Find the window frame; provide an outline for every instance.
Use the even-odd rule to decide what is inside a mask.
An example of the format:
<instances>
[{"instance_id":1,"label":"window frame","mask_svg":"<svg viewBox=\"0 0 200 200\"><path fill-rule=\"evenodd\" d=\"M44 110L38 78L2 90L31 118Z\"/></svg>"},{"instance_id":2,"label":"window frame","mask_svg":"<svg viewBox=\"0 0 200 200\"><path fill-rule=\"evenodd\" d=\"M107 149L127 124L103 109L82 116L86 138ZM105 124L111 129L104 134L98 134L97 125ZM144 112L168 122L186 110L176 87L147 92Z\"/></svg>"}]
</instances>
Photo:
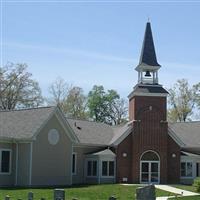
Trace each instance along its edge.
<instances>
[{"instance_id":1,"label":"window frame","mask_svg":"<svg viewBox=\"0 0 200 200\"><path fill-rule=\"evenodd\" d=\"M10 149L9 149L4 148L0 149L0 175L11 175L11 170L12 172L11 168L12 170L12 150ZM3 172L1 171L2 167L2 153L3 151L7 151L10 152L9 156L10 154L9 161L9 172Z\"/></svg>"},{"instance_id":2,"label":"window frame","mask_svg":"<svg viewBox=\"0 0 200 200\"><path fill-rule=\"evenodd\" d=\"M72 175L76 175L77 173L77 154L78 153L74 152L72 154ZM73 166L73 155L75 159L74 160L74 168ZM74 172L73 170L74 169Z\"/></svg>"},{"instance_id":3,"label":"window frame","mask_svg":"<svg viewBox=\"0 0 200 200\"><path fill-rule=\"evenodd\" d=\"M98 177L98 160L96 159L87 159L86 162L86 177L89 178L94 178ZM91 173L92 175L88 175L88 162L91 162L92 163L91 166ZM96 175L93 175L94 163L93 165L94 162L96 162Z\"/></svg>"},{"instance_id":4,"label":"window frame","mask_svg":"<svg viewBox=\"0 0 200 200\"><path fill-rule=\"evenodd\" d=\"M101 160L101 177L104 178L115 178L115 160ZM103 162L106 162L107 166L106 164L107 168L107 175L103 175ZM110 176L109 174L110 170L110 162L114 163L113 164L113 175Z\"/></svg>"},{"instance_id":5,"label":"window frame","mask_svg":"<svg viewBox=\"0 0 200 200\"><path fill-rule=\"evenodd\" d=\"M181 178L193 178L193 162L191 161L182 161L181 160L180 169ZM192 168L191 166L192 170L192 175L191 176L187 176L188 168L187 169L188 163L192 164ZM183 176L182 175L182 166L181 166L184 162L185 166L184 165L185 174L187 175Z\"/></svg>"}]
</instances>

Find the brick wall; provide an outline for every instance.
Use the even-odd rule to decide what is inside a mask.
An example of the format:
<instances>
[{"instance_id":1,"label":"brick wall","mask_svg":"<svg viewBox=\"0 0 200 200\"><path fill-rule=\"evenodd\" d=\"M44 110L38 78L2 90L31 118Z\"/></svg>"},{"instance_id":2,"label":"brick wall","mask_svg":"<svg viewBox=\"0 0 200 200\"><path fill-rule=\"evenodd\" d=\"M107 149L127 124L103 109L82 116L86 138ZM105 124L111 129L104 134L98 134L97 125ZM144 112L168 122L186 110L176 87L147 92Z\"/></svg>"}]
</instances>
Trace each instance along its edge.
<instances>
[{"instance_id":1,"label":"brick wall","mask_svg":"<svg viewBox=\"0 0 200 200\"><path fill-rule=\"evenodd\" d=\"M180 181L180 154L181 150L178 144L168 135L168 166L168 183L179 183ZM175 157L172 156L174 153Z\"/></svg>"},{"instance_id":2,"label":"brick wall","mask_svg":"<svg viewBox=\"0 0 200 200\"><path fill-rule=\"evenodd\" d=\"M116 151L117 159L116 157L117 170L117 174L116 172L117 178L117 182L121 183L122 182L126 182L122 180L124 179L122 178L127 178L127 182L130 183L132 182L132 176L131 172L132 164L132 134L131 134L119 144ZM125 152L127 156L125 158L123 155Z\"/></svg>"}]
</instances>

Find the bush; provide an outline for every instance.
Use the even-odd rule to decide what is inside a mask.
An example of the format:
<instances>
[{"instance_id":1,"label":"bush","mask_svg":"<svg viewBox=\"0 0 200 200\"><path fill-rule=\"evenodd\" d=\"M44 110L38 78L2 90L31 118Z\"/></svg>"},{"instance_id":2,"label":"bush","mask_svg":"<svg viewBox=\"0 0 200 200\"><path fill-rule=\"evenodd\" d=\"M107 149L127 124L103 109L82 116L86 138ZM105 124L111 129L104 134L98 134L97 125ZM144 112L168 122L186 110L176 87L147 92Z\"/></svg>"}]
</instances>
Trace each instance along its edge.
<instances>
[{"instance_id":1,"label":"bush","mask_svg":"<svg viewBox=\"0 0 200 200\"><path fill-rule=\"evenodd\" d=\"M196 192L200 192L200 178L199 177L195 179L193 185L195 188Z\"/></svg>"}]
</instances>

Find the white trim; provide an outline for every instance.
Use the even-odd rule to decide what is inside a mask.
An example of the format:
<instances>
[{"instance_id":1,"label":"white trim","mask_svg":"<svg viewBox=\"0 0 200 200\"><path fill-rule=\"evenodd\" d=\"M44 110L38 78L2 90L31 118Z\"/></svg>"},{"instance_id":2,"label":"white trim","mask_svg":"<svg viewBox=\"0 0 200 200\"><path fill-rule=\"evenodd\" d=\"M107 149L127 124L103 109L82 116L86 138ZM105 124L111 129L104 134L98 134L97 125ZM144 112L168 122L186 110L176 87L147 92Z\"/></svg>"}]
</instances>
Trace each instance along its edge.
<instances>
[{"instance_id":1,"label":"white trim","mask_svg":"<svg viewBox=\"0 0 200 200\"><path fill-rule=\"evenodd\" d=\"M126 132L124 133L113 142L112 143L111 145L117 146L118 145L127 137L130 135L128 134L131 134L133 130L133 127L129 127L128 130L124 131Z\"/></svg>"},{"instance_id":2,"label":"white trim","mask_svg":"<svg viewBox=\"0 0 200 200\"><path fill-rule=\"evenodd\" d=\"M80 148L86 147L90 148L99 147L107 147L108 145L95 144L91 144L87 143L89 144L77 143L79 144L75 143L73 146L73 147Z\"/></svg>"},{"instance_id":3,"label":"white trim","mask_svg":"<svg viewBox=\"0 0 200 200\"><path fill-rule=\"evenodd\" d=\"M190 176L182 176L181 174L180 178L183 179L189 179L194 178L194 162L192 161L181 161L180 168L180 175L181 173L181 164L184 163L185 163L185 171L186 175L188 170L187 168L187 164L189 163L192 164L192 175Z\"/></svg>"},{"instance_id":4,"label":"white trim","mask_svg":"<svg viewBox=\"0 0 200 200\"><path fill-rule=\"evenodd\" d=\"M70 153L71 158L70 161L71 159L70 168L70 185L72 185L73 181L72 167L72 163L73 153L73 146L71 143L71 155ZM68 165L69 164L67 164L66 169Z\"/></svg>"},{"instance_id":5,"label":"white trim","mask_svg":"<svg viewBox=\"0 0 200 200\"><path fill-rule=\"evenodd\" d=\"M147 150L143 152L140 157L140 162L142 157L145 153L150 152L152 152L156 154L158 157L160 162L160 157L158 153L156 151L152 150Z\"/></svg>"},{"instance_id":6,"label":"white trim","mask_svg":"<svg viewBox=\"0 0 200 200\"><path fill-rule=\"evenodd\" d=\"M34 134L32 138L32 139L36 140L36 139L38 135L41 131L46 125L53 116L55 115L63 129L65 130L66 135L68 135L71 141L74 142L78 142L78 139L72 129L67 121L67 120L63 115L61 110L57 107L55 107L55 108L49 116L41 126L37 130Z\"/></svg>"},{"instance_id":7,"label":"white trim","mask_svg":"<svg viewBox=\"0 0 200 200\"><path fill-rule=\"evenodd\" d=\"M63 114L61 110L57 107L56 106L55 115L57 116L59 121L63 127L66 132L66 133L70 133L66 135L68 135L69 136L72 142L79 142L79 139L78 138L71 127L69 123Z\"/></svg>"},{"instance_id":8,"label":"white trim","mask_svg":"<svg viewBox=\"0 0 200 200\"><path fill-rule=\"evenodd\" d=\"M32 139L36 140L37 136L46 125L55 113L56 109L56 106L53 111L52 110L52 114L51 112L50 114L43 124L37 129L32 137Z\"/></svg>"},{"instance_id":9,"label":"white trim","mask_svg":"<svg viewBox=\"0 0 200 200\"><path fill-rule=\"evenodd\" d=\"M86 178L96 178L100 175L98 173L99 171L99 160L98 159L88 158L86 160ZM96 173L97 173L95 177L94 175L88 176L88 172L87 174L88 170L88 161L92 161L91 172L92 174L93 170L93 162L96 161L97 162L97 166Z\"/></svg>"},{"instance_id":10,"label":"white trim","mask_svg":"<svg viewBox=\"0 0 200 200\"><path fill-rule=\"evenodd\" d=\"M159 154L155 151L151 150L146 150L148 151L143 152L140 157L140 183L154 183L159 184L160 182L160 158ZM153 163L157 163L158 165L158 182L151 182L151 173L150 175L151 171L151 164ZM156 154L157 155L159 160L157 161L149 161L141 160L144 154L148 152L152 152ZM142 179L142 164L144 163L148 163L149 170L148 168L148 170L149 178L148 182L143 182Z\"/></svg>"},{"instance_id":11,"label":"white trim","mask_svg":"<svg viewBox=\"0 0 200 200\"><path fill-rule=\"evenodd\" d=\"M2 148L0 150L0 175L11 175L12 171L12 149ZM2 151L9 151L10 152L9 163L9 172L1 172L1 166L2 162L1 164L2 160Z\"/></svg>"},{"instance_id":12,"label":"white trim","mask_svg":"<svg viewBox=\"0 0 200 200\"><path fill-rule=\"evenodd\" d=\"M175 133L169 126L168 124L168 134L180 147L184 147L185 145Z\"/></svg>"},{"instance_id":13,"label":"white trim","mask_svg":"<svg viewBox=\"0 0 200 200\"><path fill-rule=\"evenodd\" d=\"M100 162L100 176L99 177L108 179L111 178L115 178L115 168L116 162L115 164L115 159L101 159ZM109 176L109 171L110 166L109 162L113 162L114 164L114 169L113 173L114 175L113 176ZM107 162L107 173L108 175L104 175L102 174L103 166L103 162Z\"/></svg>"},{"instance_id":14,"label":"white trim","mask_svg":"<svg viewBox=\"0 0 200 200\"><path fill-rule=\"evenodd\" d=\"M31 186L32 182L32 161L33 147L33 142L31 142L30 145L30 160L29 173L29 186Z\"/></svg>"},{"instance_id":15,"label":"white trim","mask_svg":"<svg viewBox=\"0 0 200 200\"><path fill-rule=\"evenodd\" d=\"M134 92L132 96L130 98L134 97L135 96L145 96L150 97L148 96L153 97L167 97L168 95L168 93L146 93L138 92Z\"/></svg>"},{"instance_id":16,"label":"white trim","mask_svg":"<svg viewBox=\"0 0 200 200\"><path fill-rule=\"evenodd\" d=\"M18 180L18 161L19 157L18 152L19 152L18 147L18 143L16 143L16 160L15 173L15 186L17 186Z\"/></svg>"}]
</instances>

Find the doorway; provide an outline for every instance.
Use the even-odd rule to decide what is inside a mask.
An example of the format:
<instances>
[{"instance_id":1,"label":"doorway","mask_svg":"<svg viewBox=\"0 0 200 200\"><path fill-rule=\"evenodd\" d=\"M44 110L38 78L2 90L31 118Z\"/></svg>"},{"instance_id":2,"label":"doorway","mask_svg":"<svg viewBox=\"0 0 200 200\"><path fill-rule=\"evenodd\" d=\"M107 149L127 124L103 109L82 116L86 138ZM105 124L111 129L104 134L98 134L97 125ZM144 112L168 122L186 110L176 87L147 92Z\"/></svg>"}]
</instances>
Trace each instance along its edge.
<instances>
[{"instance_id":1,"label":"doorway","mask_svg":"<svg viewBox=\"0 0 200 200\"><path fill-rule=\"evenodd\" d=\"M157 153L152 151L148 151L142 154L140 161L140 182L143 183L152 183L159 184L160 180L160 161L159 157Z\"/></svg>"}]
</instances>

